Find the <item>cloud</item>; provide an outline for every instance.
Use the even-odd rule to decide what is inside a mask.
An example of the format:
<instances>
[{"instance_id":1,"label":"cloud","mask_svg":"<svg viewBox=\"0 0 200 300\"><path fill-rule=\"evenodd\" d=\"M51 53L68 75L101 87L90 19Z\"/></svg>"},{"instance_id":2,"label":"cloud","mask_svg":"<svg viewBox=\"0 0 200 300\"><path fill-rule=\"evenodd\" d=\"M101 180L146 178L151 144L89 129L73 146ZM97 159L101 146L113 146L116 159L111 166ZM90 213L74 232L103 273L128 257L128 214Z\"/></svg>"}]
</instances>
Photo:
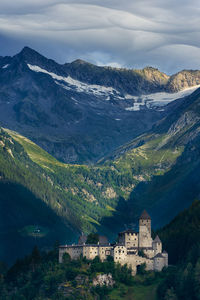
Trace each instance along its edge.
<instances>
[{"instance_id":1,"label":"cloud","mask_svg":"<svg viewBox=\"0 0 200 300\"><path fill-rule=\"evenodd\" d=\"M100 65L107 65L131 67L143 67L148 64L158 67L162 70L171 73L183 68L200 68L200 42L199 15L200 5L199 1L193 0L189 1L185 0L136 0L132 1L128 0L73 0L36 0L32 1L18 0L11 4L8 0L0 0L0 33L4 38L0 42L4 42L0 55L15 54L21 46L28 45L60 62L70 61L77 58L81 58ZM13 41L12 50L9 48ZM5 42L7 40L7 48Z\"/></svg>"}]
</instances>

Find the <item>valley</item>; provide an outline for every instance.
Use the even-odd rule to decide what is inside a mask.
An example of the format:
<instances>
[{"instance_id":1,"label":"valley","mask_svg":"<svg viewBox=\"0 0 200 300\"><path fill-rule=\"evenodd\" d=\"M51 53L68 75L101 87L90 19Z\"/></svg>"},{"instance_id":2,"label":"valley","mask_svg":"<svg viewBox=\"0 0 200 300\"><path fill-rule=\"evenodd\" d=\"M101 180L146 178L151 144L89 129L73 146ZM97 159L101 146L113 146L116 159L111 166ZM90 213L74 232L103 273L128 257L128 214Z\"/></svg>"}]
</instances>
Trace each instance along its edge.
<instances>
[{"instance_id":1,"label":"valley","mask_svg":"<svg viewBox=\"0 0 200 300\"><path fill-rule=\"evenodd\" d=\"M1 58L1 75L0 104L1 108L0 119L1 124L0 141L0 169L2 197L1 201L3 216L1 226L2 240L7 241L0 252L2 259L10 260L11 254L6 251L15 236L18 249L13 257L13 261L18 257L19 253L24 254L23 249L28 253L36 241L40 247L48 247L49 243L58 239L63 243L76 242L80 233L98 232L108 236L111 241L118 231L128 227L135 228L137 219L144 207L149 211L154 221L153 225L155 229L166 224L182 210L190 205L194 199L198 198L200 188L198 180L199 160L199 128L200 124L199 105L198 72L183 72L186 82L181 86L177 82L180 75L167 77L157 70L149 68L142 71L100 68L79 61L68 65L59 65L53 61L47 59L31 49L26 48L13 58ZM125 76L143 76L143 80L149 80L149 90L144 90L145 95L128 90L116 89L116 85L111 81L98 81L102 71L108 74L119 74ZM88 75L83 79L80 74L87 74L87 68L93 69L95 81ZM177 83L177 87L173 84L173 93L169 93L168 84L172 85L172 80ZM55 143L60 150L59 155L55 148ZM76 73L79 65L81 73ZM150 92L150 84L155 87ZM39 228L40 234L34 232ZM73 152L77 144L77 152ZM130 109L134 106L138 109Z\"/></svg>"}]
</instances>

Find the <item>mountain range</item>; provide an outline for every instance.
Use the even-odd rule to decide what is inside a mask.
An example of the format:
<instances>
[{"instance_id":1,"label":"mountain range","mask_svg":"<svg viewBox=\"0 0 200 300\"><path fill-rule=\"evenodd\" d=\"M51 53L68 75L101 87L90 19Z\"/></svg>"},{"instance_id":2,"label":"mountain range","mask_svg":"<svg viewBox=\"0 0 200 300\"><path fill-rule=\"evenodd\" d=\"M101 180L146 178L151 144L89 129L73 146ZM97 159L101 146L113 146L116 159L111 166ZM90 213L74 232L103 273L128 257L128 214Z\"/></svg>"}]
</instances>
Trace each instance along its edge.
<instances>
[{"instance_id":1,"label":"mountain range","mask_svg":"<svg viewBox=\"0 0 200 300\"><path fill-rule=\"evenodd\" d=\"M30 48L25 47L21 52L13 57L0 57L0 125L19 132L35 142L59 160L68 163L94 163L120 146L150 129L153 124L164 117L170 109L166 104L175 99L180 98L192 92L200 83L200 71L182 71L174 75L169 76L152 67L148 67L142 70L126 69L118 69L107 67L99 67L83 61L79 60L61 65L52 60L46 58Z\"/></svg>"},{"instance_id":2,"label":"mountain range","mask_svg":"<svg viewBox=\"0 0 200 300\"><path fill-rule=\"evenodd\" d=\"M135 222L142 210L146 208L152 217L154 229L165 225L182 210L190 205L193 200L199 198L200 186L199 182L200 146L200 106L199 71L185 71L169 76L152 68L141 70L116 69L105 67L98 67L79 60L68 64L60 65L53 61L47 59L26 46L16 57L0 57L0 125L0 204L1 208L0 229L0 259L11 261L28 252L36 242L42 247L47 247L58 238L63 242L74 242L81 232L87 233L94 231L107 235L112 240L116 233L126 227L135 227ZM15 254L11 251L13 243L17 244Z\"/></svg>"}]
</instances>

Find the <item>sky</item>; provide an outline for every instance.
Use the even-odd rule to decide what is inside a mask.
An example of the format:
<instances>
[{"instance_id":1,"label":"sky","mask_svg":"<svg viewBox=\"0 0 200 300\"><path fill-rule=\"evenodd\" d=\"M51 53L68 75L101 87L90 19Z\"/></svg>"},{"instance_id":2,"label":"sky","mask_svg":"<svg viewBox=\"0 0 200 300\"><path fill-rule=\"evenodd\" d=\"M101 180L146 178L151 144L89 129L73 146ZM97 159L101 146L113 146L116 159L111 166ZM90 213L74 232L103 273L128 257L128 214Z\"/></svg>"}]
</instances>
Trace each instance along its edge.
<instances>
[{"instance_id":1,"label":"sky","mask_svg":"<svg viewBox=\"0 0 200 300\"><path fill-rule=\"evenodd\" d=\"M13 55L19 52L25 46L29 46L44 55L55 60L60 63L70 62L76 59L82 59L98 65L109 65L114 67L137 68L142 68L146 66L153 66L168 74L174 73L184 69L200 69L200 0L70 0L0 0L0 56Z\"/></svg>"}]
</instances>

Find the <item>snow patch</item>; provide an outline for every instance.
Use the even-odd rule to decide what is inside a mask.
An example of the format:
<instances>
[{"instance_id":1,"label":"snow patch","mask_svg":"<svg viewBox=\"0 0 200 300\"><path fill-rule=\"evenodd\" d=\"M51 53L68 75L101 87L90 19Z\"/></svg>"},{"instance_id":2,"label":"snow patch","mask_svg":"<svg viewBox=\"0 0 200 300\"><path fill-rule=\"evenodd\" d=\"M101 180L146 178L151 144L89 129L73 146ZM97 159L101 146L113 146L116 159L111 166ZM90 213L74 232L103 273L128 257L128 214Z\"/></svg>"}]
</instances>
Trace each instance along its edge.
<instances>
[{"instance_id":1,"label":"snow patch","mask_svg":"<svg viewBox=\"0 0 200 300\"><path fill-rule=\"evenodd\" d=\"M173 101L177 100L189 95L195 91L196 89L200 87L200 85L195 85L197 86L190 87L178 92L174 93L161 92L144 95L138 96L125 95L125 98L130 100L131 99L134 101L133 106L125 108L128 111L136 111L140 110L142 106L150 109L153 108L158 107L162 107ZM164 109L158 109L161 111Z\"/></svg>"},{"instance_id":2,"label":"snow patch","mask_svg":"<svg viewBox=\"0 0 200 300\"><path fill-rule=\"evenodd\" d=\"M82 82L73 78L69 76L65 77L64 76L60 76L52 72L48 72L48 71L35 65L32 65L28 64L28 66L31 70L37 72L41 72L50 75L55 81L55 83L60 85L64 88L68 90L73 89L71 90L75 90L78 92L84 92L90 94L92 94L98 96L103 96L106 100L110 100L110 95L116 94L120 94L119 92L111 87L107 87L99 85L93 85Z\"/></svg>"},{"instance_id":3,"label":"snow patch","mask_svg":"<svg viewBox=\"0 0 200 300\"><path fill-rule=\"evenodd\" d=\"M124 104L124 109L128 111L139 111L142 109L155 109L161 111L164 109L164 106L173 101L187 96L196 90L200 85L198 85L184 89L184 90L174 93L160 92L137 96L133 96L129 94L124 94L124 95L112 87L108 87L99 85L92 84L88 84L75 79L69 76L66 77L58 75L52 72L48 72L48 71L35 65L28 64L28 66L32 71L39 72L47 74L53 78L56 84L67 90L73 90L77 92L82 92L99 97L101 97L102 100L109 101L113 99L121 101L125 101ZM74 100L76 105L78 103ZM8 66L7 64L4 68Z\"/></svg>"},{"instance_id":4,"label":"snow patch","mask_svg":"<svg viewBox=\"0 0 200 300\"><path fill-rule=\"evenodd\" d=\"M7 64L3 66L2 69L6 69L9 65L10 64Z\"/></svg>"}]
</instances>

